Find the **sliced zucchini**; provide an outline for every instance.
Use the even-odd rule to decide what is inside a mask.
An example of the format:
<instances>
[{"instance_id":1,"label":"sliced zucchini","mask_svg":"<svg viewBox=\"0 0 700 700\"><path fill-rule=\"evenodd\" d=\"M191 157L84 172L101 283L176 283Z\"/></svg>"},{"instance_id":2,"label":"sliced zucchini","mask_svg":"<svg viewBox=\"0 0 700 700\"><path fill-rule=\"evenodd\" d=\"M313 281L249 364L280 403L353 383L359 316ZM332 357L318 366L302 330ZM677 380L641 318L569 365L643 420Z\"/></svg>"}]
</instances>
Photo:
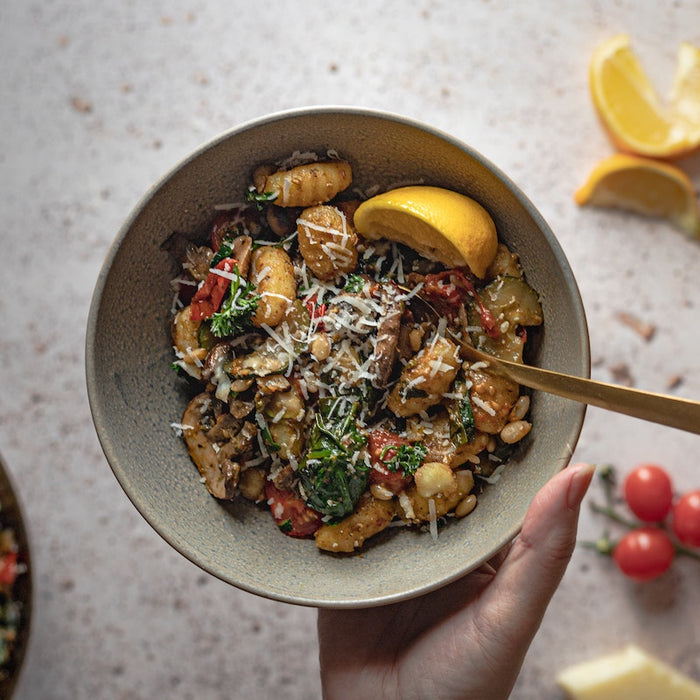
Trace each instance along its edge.
<instances>
[{"instance_id":1,"label":"sliced zucchini","mask_svg":"<svg viewBox=\"0 0 700 700\"><path fill-rule=\"evenodd\" d=\"M537 326L543 323L542 308L536 291L520 278L508 276L502 276L495 279L479 291L479 300L473 300L468 309L468 320L472 330L470 334L472 342L477 348L502 359L521 362L526 338L521 329L527 326ZM494 331L489 334L483 318L484 312L489 315Z\"/></svg>"},{"instance_id":2,"label":"sliced zucchini","mask_svg":"<svg viewBox=\"0 0 700 700\"><path fill-rule=\"evenodd\" d=\"M221 339L214 335L211 330L211 323L208 319L201 322L197 334L199 346L206 349L208 351L212 349Z\"/></svg>"},{"instance_id":3,"label":"sliced zucchini","mask_svg":"<svg viewBox=\"0 0 700 700\"><path fill-rule=\"evenodd\" d=\"M543 322L542 308L536 291L522 279L510 276L502 276L496 278L479 292L483 305L490 311L497 323L502 323L506 320L510 325L525 326L537 326Z\"/></svg>"}]
</instances>

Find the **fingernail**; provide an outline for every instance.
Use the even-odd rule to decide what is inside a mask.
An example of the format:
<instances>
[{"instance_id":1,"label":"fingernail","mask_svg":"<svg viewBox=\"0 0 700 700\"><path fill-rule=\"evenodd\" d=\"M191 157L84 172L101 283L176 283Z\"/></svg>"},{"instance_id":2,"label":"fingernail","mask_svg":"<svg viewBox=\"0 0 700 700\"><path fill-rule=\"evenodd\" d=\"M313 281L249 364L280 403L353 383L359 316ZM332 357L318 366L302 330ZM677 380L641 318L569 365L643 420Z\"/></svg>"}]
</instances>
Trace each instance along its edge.
<instances>
[{"instance_id":1,"label":"fingernail","mask_svg":"<svg viewBox=\"0 0 700 700\"><path fill-rule=\"evenodd\" d=\"M571 509L577 509L580 505L588 489L595 471L595 465L583 464L570 465L569 469L574 470L567 493L567 507Z\"/></svg>"}]
</instances>

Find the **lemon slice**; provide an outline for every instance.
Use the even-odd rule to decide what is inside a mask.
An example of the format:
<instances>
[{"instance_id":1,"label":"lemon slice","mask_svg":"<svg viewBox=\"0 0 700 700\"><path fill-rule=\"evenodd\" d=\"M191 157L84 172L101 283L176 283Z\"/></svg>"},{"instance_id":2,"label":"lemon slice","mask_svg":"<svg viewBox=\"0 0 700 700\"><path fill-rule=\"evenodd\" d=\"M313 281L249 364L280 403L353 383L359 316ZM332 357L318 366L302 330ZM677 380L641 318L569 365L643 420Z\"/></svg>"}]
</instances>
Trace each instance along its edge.
<instances>
[{"instance_id":1,"label":"lemon slice","mask_svg":"<svg viewBox=\"0 0 700 700\"><path fill-rule=\"evenodd\" d=\"M448 267L459 267L468 266L477 277L483 278L488 267L495 258L498 244L496 227L489 213L476 201L464 195L447 189L430 186L408 186L395 189L372 197L361 204L354 213L354 224L359 234L371 240L383 238L404 244L430 260L437 261Z\"/></svg>"},{"instance_id":2,"label":"lemon slice","mask_svg":"<svg viewBox=\"0 0 700 700\"><path fill-rule=\"evenodd\" d=\"M628 35L621 34L611 38L596 49L591 59L589 75L590 89L596 110L613 143L621 150L639 155L663 158L674 158L686 155L700 147L700 79L697 74L700 69L700 53L688 44L683 44L679 52L672 98L669 105L663 104L632 49Z\"/></svg>"},{"instance_id":3,"label":"lemon slice","mask_svg":"<svg viewBox=\"0 0 700 700\"><path fill-rule=\"evenodd\" d=\"M687 175L679 167L652 159L624 154L615 154L600 162L593 170L584 184L574 194L575 201L580 205L589 205L622 209L653 217L660 217L668 220L691 236L700 236L700 218L696 196L693 185Z\"/></svg>"}]
</instances>

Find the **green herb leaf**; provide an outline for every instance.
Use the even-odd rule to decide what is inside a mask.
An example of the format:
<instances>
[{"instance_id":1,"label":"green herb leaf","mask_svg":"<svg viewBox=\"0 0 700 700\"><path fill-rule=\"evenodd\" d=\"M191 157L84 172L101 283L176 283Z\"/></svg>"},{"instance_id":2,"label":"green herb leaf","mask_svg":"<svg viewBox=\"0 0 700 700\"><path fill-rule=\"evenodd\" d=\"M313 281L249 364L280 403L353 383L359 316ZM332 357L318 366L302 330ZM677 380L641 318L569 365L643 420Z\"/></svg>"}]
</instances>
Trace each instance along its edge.
<instances>
[{"instance_id":1,"label":"green herb leaf","mask_svg":"<svg viewBox=\"0 0 700 700\"><path fill-rule=\"evenodd\" d=\"M273 202L278 196L276 193L270 192L259 193L254 189L248 189L245 194L245 201L248 202L254 203L259 211L263 210L266 204Z\"/></svg>"},{"instance_id":2,"label":"green herb leaf","mask_svg":"<svg viewBox=\"0 0 700 700\"><path fill-rule=\"evenodd\" d=\"M232 256L233 250L233 242L235 237L227 234L221 242L219 248L213 257L210 263L210 268L214 267L222 260Z\"/></svg>"},{"instance_id":3,"label":"green herb leaf","mask_svg":"<svg viewBox=\"0 0 700 700\"><path fill-rule=\"evenodd\" d=\"M427 453L427 448L421 443L416 443L412 445L404 444L399 446L393 445L389 445L384 448L380 455L380 459L386 469L392 472L396 472L400 471L407 476L413 475L420 466ZM390 460L386 461L384 457L390 449L396 452Z\"/></svg>"},{"instance_id":4,"label":"green herb leaf","mask_svg":"<svg viewBox=\"0 0 700 700\"><path fill-rule=\"evenodd\" d=\"M234 265L234 277L231 282L228 292L219 310L210 317L210 327L211 333L218 337L236 335L244 331L251 324L251 319L257 308L260 296L254 293L255 289L254 285L239 275L238 267Z\"/></svg>"},{"instance_id":5,"label":"green herb leaf","mask_svg":"<svg viewBox=\"0 0 700 700\"><path fill-rule=\"evenodd\" d=\"M365 283L365 279L360 275L355 273L352 273L347 276L347 279L345 285L343 288L343 292L352 293L360 293L364 287Z\"/></svg>"}]
</instances>

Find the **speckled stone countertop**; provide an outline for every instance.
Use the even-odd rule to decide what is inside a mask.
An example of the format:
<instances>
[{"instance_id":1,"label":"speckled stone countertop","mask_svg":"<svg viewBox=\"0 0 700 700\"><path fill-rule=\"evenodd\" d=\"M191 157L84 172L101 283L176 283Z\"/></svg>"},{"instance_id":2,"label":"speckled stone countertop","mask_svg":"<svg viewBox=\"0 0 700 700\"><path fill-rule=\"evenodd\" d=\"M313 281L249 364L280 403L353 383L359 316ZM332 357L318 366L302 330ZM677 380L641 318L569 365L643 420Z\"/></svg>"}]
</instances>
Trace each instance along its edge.
<instances>
[{"instance_id":1,"label":"speckled stone countertop","mask_svg":"<svg viewBox=\"0 0 700 700\"><path fill-rule=\"evenodd\" d=\"M571 197L596 162L612 150L597 122L587 90L587 62L596 43L626 31L661 92L668 91L680 41L700 44L700 5L694 0L669 3L583 0L519 3L395 0L348 3L177 1L9 0L0 7L0 233L3 280L0 293L0 447L25 505L33 544L36 614L29 653L17 693L20 700L273 697L314 698L320 696L314 611L260 599L223 584L181 557L143 521L121 490L101 452L91 421L84 380L84 332L93 286L109 246L123 220L150 185L193 148L231 126L272 111L314 104L350 104L387 110L423 120L470 144L498 165L523 188L556 233L579 282L590 326L594 378L700 399L700 314L697 293L700 245L665 224L619 213L578 209ZM631 584L594 552L578 549L524 664L513 698L560 699L554 680L556 669L633 641L700 679L700 564L678 560L670 573L648 585ZM621 474L643 460L668 466L679 489L698 488L699 437L590 408L574 459L617 465ZM584 506L580 537L596 539L605 525ZM700 186L700 158L681 163ZM622 312L648 324L648 334L621 320Z\"/></svg>"}]
</instances>

